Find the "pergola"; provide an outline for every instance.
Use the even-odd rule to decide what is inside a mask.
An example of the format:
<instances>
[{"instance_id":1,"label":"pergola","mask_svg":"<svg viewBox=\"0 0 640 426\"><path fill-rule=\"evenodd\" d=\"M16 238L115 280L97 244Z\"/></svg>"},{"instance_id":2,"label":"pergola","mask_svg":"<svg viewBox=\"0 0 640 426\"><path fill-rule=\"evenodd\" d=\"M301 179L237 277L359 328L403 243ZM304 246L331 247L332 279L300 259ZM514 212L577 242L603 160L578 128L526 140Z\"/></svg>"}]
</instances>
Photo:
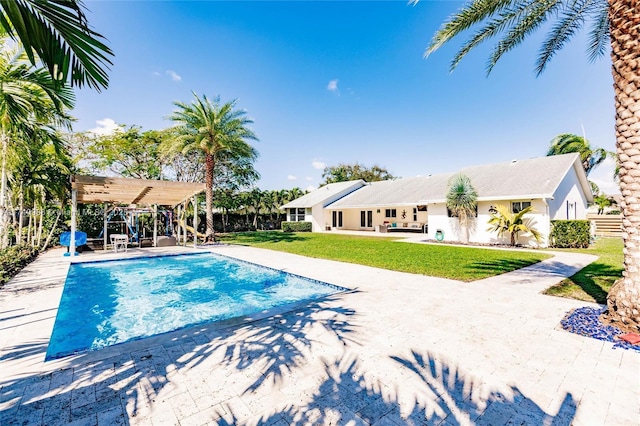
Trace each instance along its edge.
<instances>
[{"instance_id":1,"label":"pergola","mask_svg":"<svg viewBox=\"0 0 640 426\"><path fill-rule=\"evenodd\" d=\"M69 250L71 256L75 256L75 236L77 220L77 203L90 204L107 204L145 206L152 207L157 214L157 206L165 206L174 207L191 200L194 206L194 231L197 231L197 204L195 200L196 195L204 191L206 186L202 183L194 183L167 181L79 175L71 175L72 201L70 246ZM157 218L154 214L154 228L153 245L157 245ZM107 241L106 228L104 234L104 244L106 249ZM194 232L194 246L197 245L197 232ZM107 220L107 211L105 207L105 229Z\"/></svg>"}]
</instances>

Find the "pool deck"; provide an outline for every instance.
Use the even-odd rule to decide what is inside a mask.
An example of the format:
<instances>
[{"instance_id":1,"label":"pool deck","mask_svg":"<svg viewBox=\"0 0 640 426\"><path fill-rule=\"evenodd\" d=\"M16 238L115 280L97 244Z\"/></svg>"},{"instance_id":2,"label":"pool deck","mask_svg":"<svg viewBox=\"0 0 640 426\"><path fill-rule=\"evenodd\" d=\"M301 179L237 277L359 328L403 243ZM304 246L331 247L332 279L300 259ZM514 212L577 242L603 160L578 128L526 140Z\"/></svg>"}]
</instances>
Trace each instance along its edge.
<instances>
[{"instance_id":1,"label":"pool deck","mask_svg":"<svg viewBox=\"0 0 640 426\"><path fill-rule=\"evenodd\" d=\"M240 246L212 246L209 250L346 287L353 290L299 306L293 311L272 311L255 318L190 328L45 363L44 359L70 260L59 249L46 252L0 290L0 425L200 425L209 424L286 425L290 424L387 425L457 425L476 424L631 425L640 423L640 356L638 352L612 348L612 344L571 334L558 328L559 322L569 309L590 305L584 302L542 295L541 291L593 261L595 257L565 252L531 267L471 283L435 278ZM114 254L86 253L76 258L80 261L166 253L193 252L193 248L171 247Z\"/></svg>"}]
</instances>

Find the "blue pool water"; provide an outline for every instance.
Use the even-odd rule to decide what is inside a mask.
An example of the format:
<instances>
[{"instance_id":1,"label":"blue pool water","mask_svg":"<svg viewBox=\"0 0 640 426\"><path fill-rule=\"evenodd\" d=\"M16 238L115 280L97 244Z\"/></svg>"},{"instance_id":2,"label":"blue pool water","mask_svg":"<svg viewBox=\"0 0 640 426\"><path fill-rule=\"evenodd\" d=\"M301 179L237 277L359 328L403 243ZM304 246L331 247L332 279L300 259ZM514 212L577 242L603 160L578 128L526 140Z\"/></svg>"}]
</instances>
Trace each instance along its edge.
<instances>
[{"instance_id":1,"label":"blue pool water","mask_svg":"<svg viewBox=\"0 0 640 426\"><path fill-rule=\"evenodd\" d=\"M72 264L69 269L47 353L46 360L81 352L88 351L201 323L247 315L297 301L314 299L345 290L339 287L210 253L194 254Z\"/></svg>"}]
</instances>

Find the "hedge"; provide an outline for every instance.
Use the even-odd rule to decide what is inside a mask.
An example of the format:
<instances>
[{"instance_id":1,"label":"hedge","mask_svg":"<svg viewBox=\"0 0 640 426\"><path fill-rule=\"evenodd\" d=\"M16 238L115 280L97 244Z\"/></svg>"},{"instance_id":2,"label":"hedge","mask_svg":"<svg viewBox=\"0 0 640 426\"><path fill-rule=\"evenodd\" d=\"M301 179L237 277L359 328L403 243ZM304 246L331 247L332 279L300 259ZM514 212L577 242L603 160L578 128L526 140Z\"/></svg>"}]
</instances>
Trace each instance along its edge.
<instances>
[{"instance_id":1,"label":"hedge","mask_svg":"<svg viewBox=\"0 0 640 426\"><path fill-rule=\"evenodd\" d=\"M0 251L0 286L7 282L33 260L38 254L38 250L29 246L23 244L21 245L12 246Z\"/></svg>"},{"instance_id":2,"label":"hedge","mask_svg":"<svg viewBox=\"0 0 640 426\"><path fill-rule=\"evenodd\" d=\"M551 220L551 227L552 227L549 240L550 243L550 247L559 248L589 248L591 224L589 220Z\"/></svg>"},{"instance_id":3,"label":"hedge","mask_svg":"<svg viewBox=\"0 0 640 426\"><path fill-rule=\"evenodd\" d=\"M312 232L312 222L288 222L284 221L286 222L282 222L282 231L287 232Z\"/></svg>"}]
</instances>

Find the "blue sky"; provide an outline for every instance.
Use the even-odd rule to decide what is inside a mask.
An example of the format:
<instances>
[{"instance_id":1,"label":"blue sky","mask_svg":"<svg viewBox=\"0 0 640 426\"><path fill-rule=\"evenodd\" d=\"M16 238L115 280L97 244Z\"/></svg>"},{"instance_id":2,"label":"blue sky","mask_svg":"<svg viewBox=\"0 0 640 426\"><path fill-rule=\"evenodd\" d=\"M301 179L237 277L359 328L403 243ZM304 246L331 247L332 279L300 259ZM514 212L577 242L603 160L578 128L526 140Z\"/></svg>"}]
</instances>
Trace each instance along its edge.
<instances>
[{"instance_id":1,"label":"blue sky","mask_svg":"<svg viewBox=\"0 0 640 426\"><path fill-rule=\"evenodd\" d=\"M190 102L193 92L227 100L238 99L237 106L246 111L260 140L255 145L261 155L255 166L262 176L258 186L263 189L309 188L320 184L323 165L359 162L368 166L377 164L402 177L454 171L465 166L543 156L552 138L561 133L585 134L594 146L615 149L613 90L608 56L592 64L585 58L585 36L578 37L555 57L545 73L535 78L534 63L543 33L535 36L503 58L488 78L484 67L492 42L469 54L452 74L447 67L463 37L425 59L422 55L432 36L446 17L461 7L462 1L423 1L412 7L404 1L372 2L341 2L88 1L90 23L107 38L115 54L108 90L99 93L86 89L77 92L75 131L109 128L111 123L141 126L146 130L167 128L173 124L164 118L174 110L173 101ZM611 177L613 167L610 163L591 173L591 179L608 192L618 191Z\"/></svg>"}]
</instances>

